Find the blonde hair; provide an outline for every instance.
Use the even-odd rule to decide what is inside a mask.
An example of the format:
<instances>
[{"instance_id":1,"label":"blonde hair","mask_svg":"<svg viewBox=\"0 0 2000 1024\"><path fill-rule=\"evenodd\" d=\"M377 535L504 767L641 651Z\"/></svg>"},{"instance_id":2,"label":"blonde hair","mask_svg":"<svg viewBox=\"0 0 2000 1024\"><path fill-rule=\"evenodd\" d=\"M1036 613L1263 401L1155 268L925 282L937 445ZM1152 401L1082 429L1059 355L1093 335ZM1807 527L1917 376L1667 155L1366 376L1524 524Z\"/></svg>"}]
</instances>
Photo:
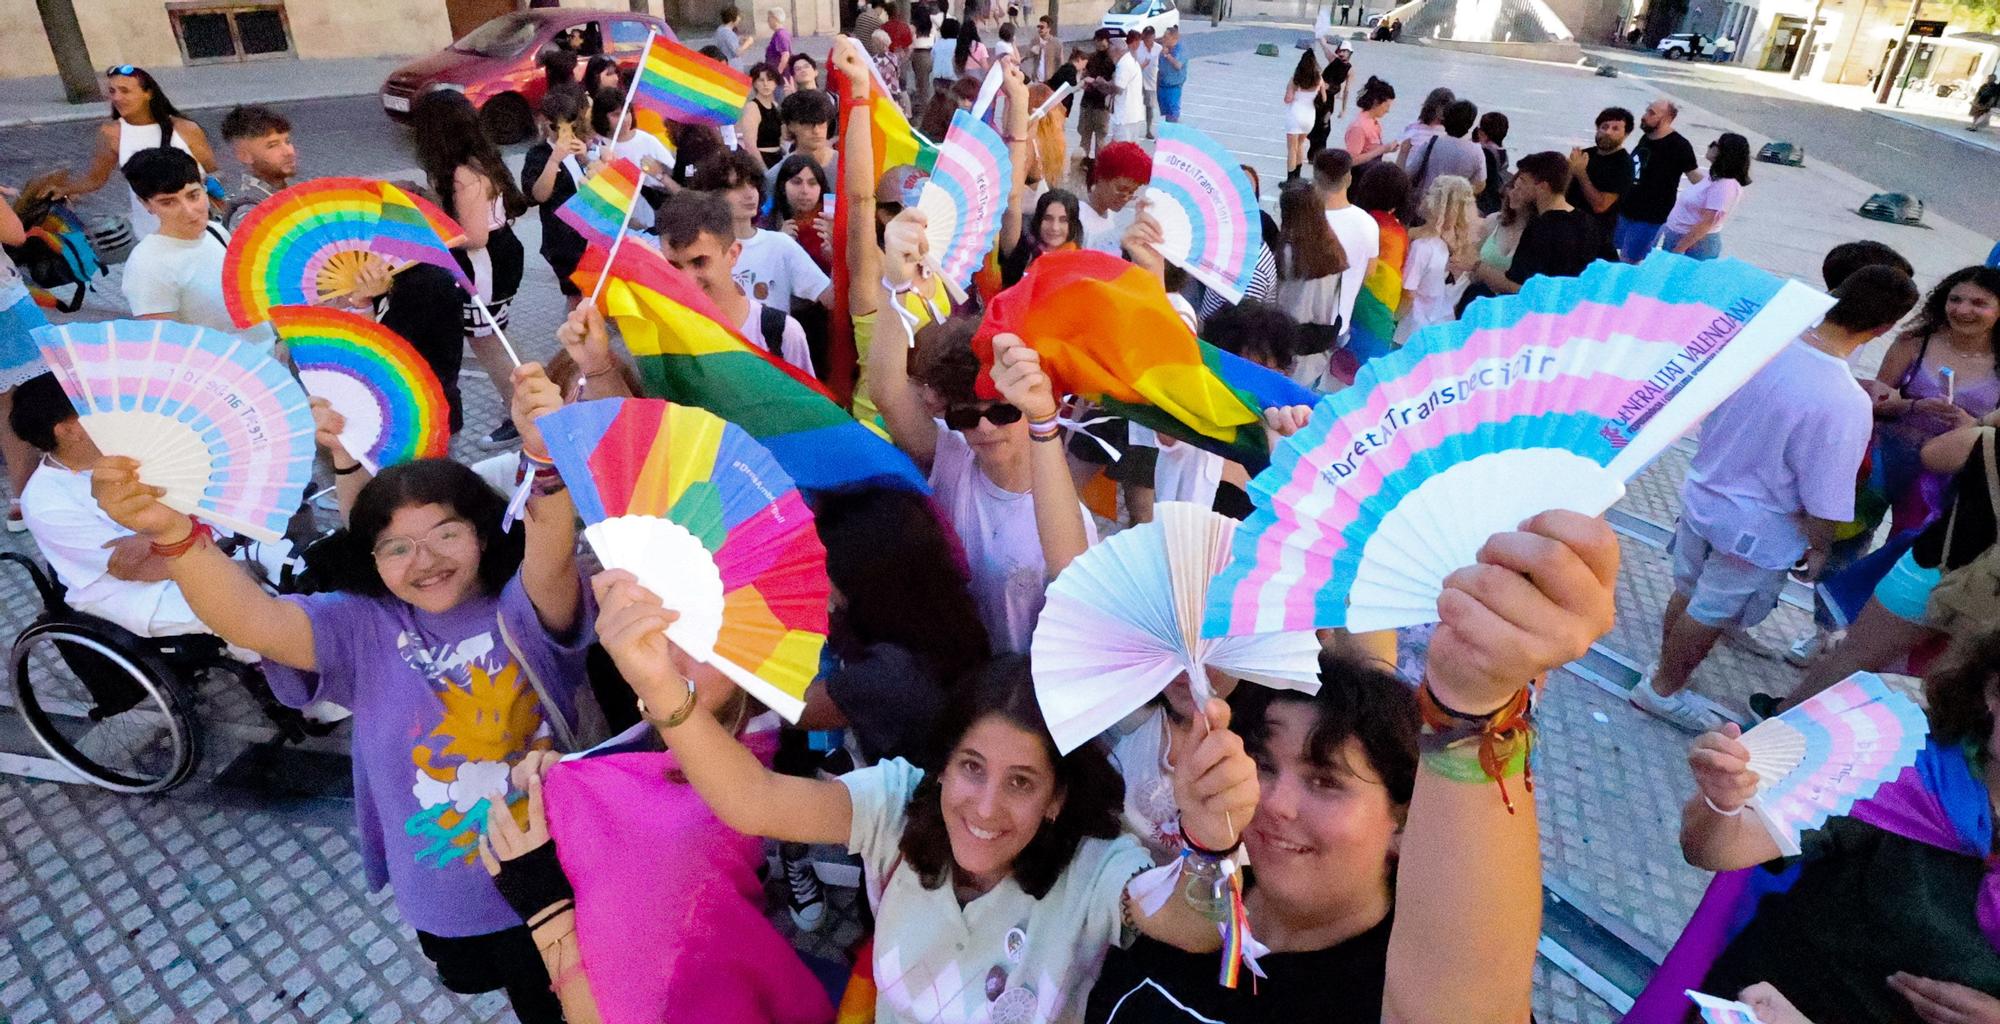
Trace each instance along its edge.
<instances>
[{"instance_id":1,"label":"blonde hair","mask_svg":"<svg viewBox=\"0 0 2000 1024\"><path fill-rule=\"evenodd\" d=\"M1467 178L1457 175L1440 175L1431 182L1423 197L1419 211L1424 223L1418 232L1443 239L1454 261L1468 261L1475 256L1480 245L1483 222L1477 211L1472 185Z\"/></svg>"}]
</instances>

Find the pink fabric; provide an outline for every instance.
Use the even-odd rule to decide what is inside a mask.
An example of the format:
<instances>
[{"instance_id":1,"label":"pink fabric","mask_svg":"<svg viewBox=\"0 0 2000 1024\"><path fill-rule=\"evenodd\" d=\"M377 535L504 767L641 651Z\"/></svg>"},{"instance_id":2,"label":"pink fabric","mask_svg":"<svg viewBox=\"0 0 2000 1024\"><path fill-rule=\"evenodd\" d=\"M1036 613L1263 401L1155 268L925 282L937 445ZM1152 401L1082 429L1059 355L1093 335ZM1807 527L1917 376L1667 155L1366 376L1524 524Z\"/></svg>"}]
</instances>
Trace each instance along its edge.
<instances>
[{"instance_id":1,"label":"pink fabric","mask_svg":"<svg viewBox=\"0 0 2000 1024\"><path fill-rule=\"evenodd\" d=\"M550 825L564 870L576 891L577 931L585 975L606 1024L709 1024L822 1024L834 1013L823 987L763 915L764 894L756 874L764 843L723 826L690 786L667 777L677 766L672 754L612 754L561 763L548 773L545 796ZM746 743L768 764L776 746L775 732L746 736Z\"/></svg>"}]
</instances>

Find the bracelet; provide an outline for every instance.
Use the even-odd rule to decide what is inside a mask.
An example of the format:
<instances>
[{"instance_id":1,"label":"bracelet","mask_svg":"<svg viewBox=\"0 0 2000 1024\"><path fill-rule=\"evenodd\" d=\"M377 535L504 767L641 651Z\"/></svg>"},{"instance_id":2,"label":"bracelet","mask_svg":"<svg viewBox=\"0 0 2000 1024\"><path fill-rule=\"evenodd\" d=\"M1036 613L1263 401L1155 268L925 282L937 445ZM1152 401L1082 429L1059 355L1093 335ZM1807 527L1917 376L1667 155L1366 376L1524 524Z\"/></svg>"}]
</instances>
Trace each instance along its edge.
<instances>
[{"instance_id":1,"label":"bracelet","mask_svg":"<svg viewBox=\"0 0 2000 1024\"><path fill-rule=\"evenodd\" d=\"M546 454L538 455L531 452L524 446L519 453L523 460L539 467L554 467L554 460Z\"/></svg>"},{"instance_id":2,"label":"bracelet","mask_svg":"<svg viewBox=\"0 0 2000 1024\"><path fill-rule=\"evenodd\" d=\"M532 495L539 497L545 497L566 490L566 483L552 465L538 465L532 475Z\"/></svg>"},{"instance_id":3,"label":"bracelet","mask_svg":"<svg viewBox=\"0 0 2000 1024\"><path fill-rule=\"evenodd\" d=\"M1233 855L1242 846L1242 836L1238 835L1234 844L1223 850L1212 850L1202 846L1192 838L1181 819L1181 815L1176 814L1177 828L1184 847L1192 853L1213 860L1225 859Z\"/></svg>"},{"instance_id":4,"label":"bracelet","mask_svg":"<svg viewBox=\"0 0 2000 1024\"><path fill-rule=\"evenodd\" d=\"M1480 745L1475 741L1468 739L1452 745L1425 751L1420 755L1420 763L1433 774L1459 783L1483 783L1497 780L1489 774L1480 757ZM1524 775L1528 770L1529 745L1515 742L1499 759L1500 779Z\"/></svg>"},{"instance_id":5,"label":"bracelet","mask_svg":"<svg viewBox=\"0 0 2000 1024\"><path fill-rule=\"evenodd\" d=\"M532 919L524 922L531 932L540 928L562 914L574 910L574 898L562 898L551 904L535 914Z\"/></svg>"},{"instance_id":6,"label":"bracelet","mask_svg":"<svg viewBox=\"0 0 2000 1024\"><path fill-rule=\"evenodd\" d=\"M1509 814L1517 812L1505 780L1518 772L1528 793L1533 793L1532 763L1528 760L1534 741L1534 727L1530 718L1534 701L1534 684L1524 687L1493 713L1476 716L1453 710L1439 702L1427 683L1418 688L1417 696L1422 727L1418 743L1423 762L1438 774L1461 781L1478 781L1478 776L1459 779L1455 772L1465 771L1465 752L1471 752L1483 778L1497 783Z\"/></svg>"},{"instance_id":7,"label":"bracelet","mask_svg":"<svg viewBox=\"0 0 2000 1024\"><path fill-rule=\"evenodd\" d=\"M191 520L191 527L188 535L181 540L172 544L164 545L154 542L150 545L151 555L167 559L172 559L180 557L204 541L212 540L213 534L212 528L207 524L198 520Z\"/></svg>"},{"instance_id":8,"label":"bracelet","mask_svg":"<svg viewBox=\"0 0 2000 1024\"><path fill-rule=\"evenodd\" d=\"M891 281L885 274L880 282L886 292L892 295L902 295L913 291L915 286L913 282L898 286Z\"/></svg>"},{"instance_id":9,"label":"bracelet","mask_svg":"<svg viewBox=\"0 0 2000 1024\"><path fill-rule=\"evenodd\" d=\"M551 992L559 995L561 991L571 983L579 974L583 973L584 966L580 958L576 963L566 969L552 981L550 988Z\"/></svg>"},{"instance_id":10,"label":"bracelet","mask_svg":"<svg viewBox=\"0 0 2000 1024\"><path fill-rule=\"evenodd\" d=\"M657 729L668 729L678 727L686 722L694 710L696 699L696 691L693 680L684 680L686 687L686 695L680 706L664 721L653 718L642 697L636 700L637 711L642 718Z\"/></svg>"},{"instance_id":11,"label":"bracelet","mask_svg":"<svg viewBox=\"0 0 2000 1024\"><path fill-rule=\"evenodd\" d=\"M1702 794L1702 799L1709 809L1719 815L1727 817L1737 817L1741 815L1743 811L1742 806L1732 810L1724 810L1716 805L1706 794Z\"/></svg>"},{"instance_id":12,"label":"bracelet","mask_svg":"<svg viewBox=\"0 0 2000 1024\"><path fill-rule=\"evenodd\" d=\"M337 465L332 465L332 473L336 476L344 476L353 474L361 470L361 465L358 461L354 464L347 467L341 467Z\"/></svg>"}]
</instances>

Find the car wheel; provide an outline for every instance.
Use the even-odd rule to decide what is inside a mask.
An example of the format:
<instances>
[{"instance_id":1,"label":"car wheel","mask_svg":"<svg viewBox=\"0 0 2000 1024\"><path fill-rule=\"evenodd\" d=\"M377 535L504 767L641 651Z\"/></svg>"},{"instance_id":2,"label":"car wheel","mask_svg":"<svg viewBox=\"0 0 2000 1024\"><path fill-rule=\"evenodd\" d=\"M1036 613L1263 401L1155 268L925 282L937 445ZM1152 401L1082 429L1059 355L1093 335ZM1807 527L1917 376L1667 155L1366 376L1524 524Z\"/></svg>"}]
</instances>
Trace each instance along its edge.
<instances>
[{"instance_id":1,"label":"car wheel","mask_svg":"<svg viewBox=\"0 0 2000 1024\"><path fill-rule=\"evenodd\" d=\"M1665 58L1670 61L1684 59L1686 55L1686 51L1679 47L1674 47L1666 51Z\"/></svg>"},{"instance_id":2,"label":"car wheel","mask_svg":"<svg viewBox=\"0 0 2000 1024\"><path fill-rule=\"evenodd\" d=\"M496 145L510 145L526 140L534 128L532 114L525 99L518 94L509 92L489 99L480 111L481 121L489 136Z\"/></svg>"}]
</instances>

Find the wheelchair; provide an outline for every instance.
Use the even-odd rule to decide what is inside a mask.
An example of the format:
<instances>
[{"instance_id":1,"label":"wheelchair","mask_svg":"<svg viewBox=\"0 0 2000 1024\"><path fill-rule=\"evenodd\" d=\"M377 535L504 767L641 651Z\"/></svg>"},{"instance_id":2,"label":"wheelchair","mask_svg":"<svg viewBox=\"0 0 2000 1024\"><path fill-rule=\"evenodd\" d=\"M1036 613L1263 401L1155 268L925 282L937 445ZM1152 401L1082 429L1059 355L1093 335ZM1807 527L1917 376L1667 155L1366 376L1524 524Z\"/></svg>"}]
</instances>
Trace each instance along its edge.
<instances>
[{"instance_id":1,"label":"wheelchair","mask_svg":"<svg viewBox=\"0 0 2000 1024\"><path fill-rule=\"evenodd\" d=\"M285 743L328 732L274 699L260 669L230 657L222 640L208 633L145 638L107 620L70 608L62 585L32 557L0 551L0 558L27 572L42 602L42 613L13 641L10 664L14 708L38 745L51 757L90 783L121 794L155 794L171 790L191 777L199 764L204 744L202 720L195 715L196 694L215 675L231 676L259 705ZM278 592L308 592L290 573L268 588Z\"/></svg>"}]
</instances>

